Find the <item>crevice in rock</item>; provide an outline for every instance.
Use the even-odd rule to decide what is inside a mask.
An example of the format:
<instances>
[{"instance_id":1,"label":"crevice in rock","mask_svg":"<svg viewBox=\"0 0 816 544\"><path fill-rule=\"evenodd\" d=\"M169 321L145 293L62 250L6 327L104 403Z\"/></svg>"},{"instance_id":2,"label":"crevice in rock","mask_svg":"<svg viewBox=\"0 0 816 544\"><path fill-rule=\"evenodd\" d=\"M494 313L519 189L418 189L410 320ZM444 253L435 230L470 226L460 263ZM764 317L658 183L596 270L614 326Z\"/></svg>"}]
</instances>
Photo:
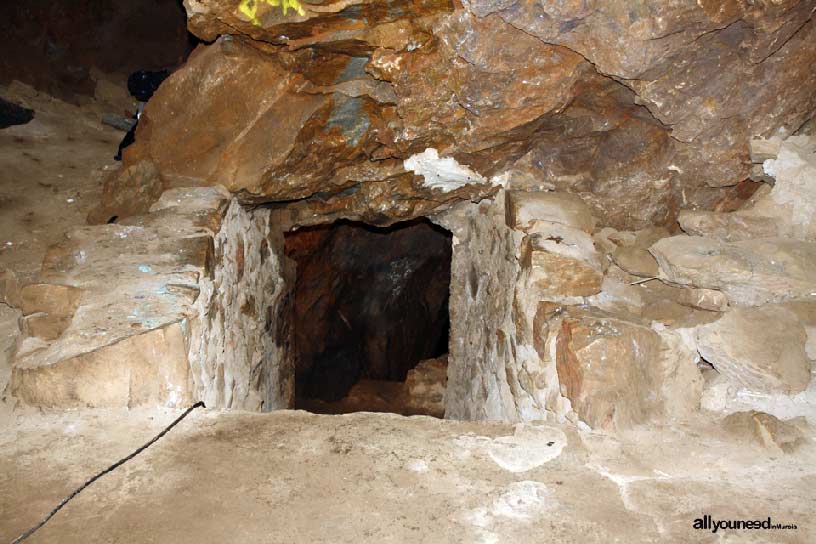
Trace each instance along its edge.
<instances>
[{"instance_id":1,"label":"crevice in rock","mask_svg":"<svg viewBox=\"0 0 816 544\"><path fill-rule=\"evenodd\" d=\"M285 234L285 254L297 263L291 322L296 360L295 383L297 407L324 413L342 413L358 411L378 411L442 416L444 412L443 398L449 330L448 304L451 263L451 234L423 218L382 228L346 221L306 228ZM417 394L417 382L425 382L422 391Z\"/></svg>"}]
</instances>

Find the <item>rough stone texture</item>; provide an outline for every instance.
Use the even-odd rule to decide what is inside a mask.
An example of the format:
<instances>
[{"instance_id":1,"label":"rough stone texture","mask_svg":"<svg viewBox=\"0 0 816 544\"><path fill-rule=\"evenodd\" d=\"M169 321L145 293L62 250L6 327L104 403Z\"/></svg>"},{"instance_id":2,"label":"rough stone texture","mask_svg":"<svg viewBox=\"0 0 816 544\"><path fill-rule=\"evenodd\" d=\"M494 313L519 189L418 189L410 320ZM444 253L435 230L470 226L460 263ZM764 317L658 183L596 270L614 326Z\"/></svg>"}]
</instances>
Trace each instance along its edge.
<instances>
[{"instance_id":1,"label":"rough stone texture","mask_svg":"<svg viewBox=\"0 0 816 544\"><path fill-rule=\"evenodd\" d=\"M542 414L543 403L535 402L525 410L526 396L513 397L519 387L515 374L520 353L516 338L517 333L513 315L513 293L510 289L516 282L520 272L514 234L505 224L504 194L500 193L498 201L475 205L460 205L435 220L453 233L450 304L451 334L446 405L446 417L456 419L505 420L516 421L528 414Z\"/></svg>"},{"instance_id":2,"label":"rough stone texture","mask_svg":"<svg viewBox=\"0 0 816 544\"><path fill-rule=\"evenodd\" d=\"M664 345L660 334L645 326L596 311L570 310L562 319L557 333L556 348L557 369L563 395L570 399L573 408L581 419L594 428L619 429L666 416L678 418L688 417L699 407L702 379L695 367L693 354L683 349L679 341Z\"/></svg>"},{"instance_id":3,"label":"rough stone texture","mask_svg":"<svg viewBox=\"0 0 816 544\"><path fill-rule=\"evenodd\" d=\"M202 279L190 326L191 334L189 353L195 396L210 406L258 411L292 407L294 402L294 365L289 324L286 320L293 272L283 253L283 237L269 210L244 210L236 201L232 201L214 238L214 265L211 277Z\"/></svg>"},{"instance_id":4,"label":"rough stone texture","mask_svg":"<svg viewBox=\"0 0 816 544\"><path fill-rule=\"evenodd\" d=\"M541 222L538 231L525 237L522 250L521 262L530 283L543 297L576 296L590 296L600 292L603 278L603 262L593 246L592 238L583 231L553 223L546 226Z\"/></svg>"},{"instance_id":5,"label":"rough stone texture","mask_svg":"<svg viewBox=\"0 0 816 544\"><path fill-rule=\"evenodd\" d=\"M166 191L145 215L131 216L120 223L77 228L47 254L40 274L43 283L23 286L17 296L24 311L36 312L26 317L23 342L15 357L12 380L14 395L33 405L56 407L165 405L180 406L198 398L210 405L255 410L291 407L293 390L288 331L281 315L285 313L287 292L280 228L272 224L270 210L245 211L234 200L228 209L228 193L222 188L181 188ZM67 327L58 334L46 334L39 323L29 320L37 315L67 320Z\"/></svg>"},{"instance_id":6,"label":"rough stone texture","mask_svg":"<svg viewBox=\"0 0 816 544\"><path fill-rule=\"evenodd\" d=\"M557 223L578 229L588 233L592 233L595 221L589 208L578 195L567 193L560 193L540 191L510 191L506 194L507 210L507 225L512 229L527 232L535 231L540 222Z\"/></svg>"},{"instance_id":7,"label":"rough stone texture","mask_svg":"<svg viewBox=\"0 0 816 544\"><path fill-rule=\"evenodd\" d=\"M497 14L509 23L545 41L569 47L587 58L600 72L617 78L638 94L638 101L663 123L671 126L672 137L680 141L677 160L682 163L680 179L699 176L712 185L733 185L747 176L748 136L789 135L811 116L816 103L813 91L816 76L808 67L814 63L816 26L811 18L816 2L791 0L777 3L701 2L646 3L633 6L624 0L559 3L544 6L532 0L502 3L491 0L468 0L467 5L477 15Z\"/></svg>"},{"instance_id":8,"label":"rough stone texture","mask_svg":"<svg viewBox=\"0 0 816 544\"><path fill-rule=\"evenodd\" d=\"M680 235L660 240L649 249L659 263L661 278L674 284L720 290L727 296L730 304L751 306L797 299L808 299L813 296L816 274L813 264L816 260L816 243L780 238L769 238L729 243L709 238Z\"/></svg>"},{"instance_id":9,"label":"rough stone texture","mask_svg":"<svg viewBox=\"0 0 816 544\"><path fill-rule=\"evenodd\" d=\"M793 302L783 303L781 306L795 314L804 328L807 334L806 355L812 361L816 361L816 302L797 301Z\"/></svg>"},{"instance_id":10,"label":"rough stone texture","mask_svg":"<svg viewBox=\"0 0 816 544\"><path fill-rule=\"evenodd\" d=\"M21 333L19 323L22 313L6 304L0 303L0 410L2 410L3 406L10 401L10 392L7 387L10 381L13 357L17 349L19 340Z\"/></svg>"},{"instance_id":11,"label":"rough stone texture","mask_svg":"<svg viewBox=\"0 0 816 544\"><path fill-rule=\"evenodd\" d=\"M213 219L222 213L224 194L215 189L205 188L166 196L157 203L153 214L133 217L125 223L79 228L67 234L64 242L51 248L45 258L41 272L42 284L22 287L21 305L32 310L50 309L36 296L53 291L67 294L67 301L48 300L60 315L73 313L67 326L59 335L46 335L45 341L30 335L24 339L14 363L13 386L16 395L31 403L49 406L129 406L160 403L175 406L192 399L186 353L189 336L184 322L194 314L192 306L199 294L199 282L212 272L212 251Z\"/></svg>"},{"instance_id":12,"label":"rough stone texture","mask_svg":"<svg viewBox=\"0 0 816 544\"><path fill-rule=\"evenodd\" d=\"M184 331L178 322L138 335L130 336L99 350L82 353L46 366L25 366L18 363L13 368L12 395L31 405L58 408L156 406L185 406L191 403L189 368Z\"/></svg>"},{"instance_id":13,"label":"rough stone texture","mask_svg":"<svg viewBox=\"0 0 816 544\"><path fill-rule=\"evenodd\" d=\"M630 246L623 246L616 249L612 258L617 265L627 272L633 275L648 278L656 277L659 271L657 263L653 256L645 248Z\"/></svg>"},{"instance_id":14,"label":"rough stone texture","mask_svg":"<svg viewBox=\"0 0 816 544\"><path fill-rule=\"evenodd\" d=\"M682 229L689 234L714 237L728 241L747 240L766 237L783 237L811 241L816 240L816 182L816 138L809 136L794 136L778 143L772 156L770 151L761 157L769 156L764 165L765 172L775 180L773 187L762 195L751 200L745 208L728 214L703 211L682 211L679 216L679 222Z\"/></svg>"},{"instance_id":15,"label":"rough stone texture","mask_svg":"<svg viewBox=\"0 0 816 544\"><path fill-rule=\"evenodd\" d=\"M445 411L445 403L447 379L447 355L438 358L422 361L413 369L408 372L404 385L406 398L406 406L409 413L425 414L443 418Z\"/></svg>"},{"instance_id":16,"label":"rough stone texture","mask_svg":"<svg viewBox=\"0 0 816 544\"><path fill-rule=\"evenodd\" d=\"M773 450L790 454L805 444L807 440L800 427L807 424L803 421L790 422L782 421L774 416L769 414L753 410L751 411L733 413L726 417L722 423L726 431L733 436L744 441L755 442L766 448Z\"/></svg>"},{"instance_id":17,"label":"rough stone texture","mask_svg":"<svg viewBox=\"0 0 816 544\"><path fill-rule=\"evenodd\" d=\"M767 139L761 138L752 138L749 143L749 149L751 161L754 163L762 163L766 160L772 159L776 159L779 153L782 141L778 136Z\"/></svg>"},{"instance_id":18,"label":"rough stone texture","mask_svg":"<svg viewBox=\"0 0 816 544\"><path fill-rule=\"evenodd\" d=\"M697 341L699 352L717 371L750 390L765 393L777 393L793 394L803 391L810 381L810 363L807 358L805 348L807 337L805 330L794 313L781 306L769 305L753 308L736 308L724 314L719 320L701 327L697 330Z\"/></svg>"},{"instance_id":19,"label":"rough stone texture","mask_svg":"<svg viewBox=\"0 0 816 544\"><path fill-rule=\"evenodd\" d=\"M20 303L19 307L24 316L24 329L29 336L34 336L46 340L55 340L67 329L80 302L82 291L74 287L49 284L30 284L20 288Z\"/></svg>"},{"instance_id":20,"label":"rough stone texture","mask_svg":"<svg viewBox=\"0 0 816 544\"><path fill-rule=\"evenodd\" d=\"M146 160L140 160L107 174L103 182L101 201L101 206L93 208L88 216L88 222L102 224L120 218L147 213L151 205L162 195L164 184L153 162Z\"/></svg>"},{"instance_id":21,"label":"rough stone texture","mask_svg":"<svg viewBox=\"0 0 816 544\"><path fill-rule=\"evenodd\" d=\"M546 118L532 140L530 150L512 165L511 172L517 172L509 184L510 188L568 191L579 195L590 208L600 224L622 229L639 229L658 224L670 224L677 213L677 206L698 195L691 187L678 193L672 182L678 168L684 167L676 165L675 141L671 139L669 131L654 119L645 108L636 104L636 95L621 84L595 74L580 83L576 99L559 115ZM699 198L711 198L700 193Z\"/></svg>"},{"instance_id":22,"label":"rough stone texture","mask_svg":"<svg viewBox=\"0 0 816 544\"><path fill-rule=\"evenodd\" d=\"M626 428L644 421L687 420L698 410L703 381L695 365L698 355L686 339L696 326L716 320L727 305L726 297L718 291L672 287L658 281L632 285L638 279L612 264L604 273L603 255L636 243L643 247L668 234L664 228L618 233L609 229L597 237L599 252L587 232L559 223L534 220L530 233L507 228L518 215L502 213L524 205L504 202L509 192L500 191L494 204L461 205L436 218L455 234L451 290L451 348L448 378L446 418L531 420L542 419L581 421L598 428ZM530 239L539 236L549 244L544 249L558 252L583 250L593 264L592 282L580 282L585 261L560 259L561 267L549 269L550 260L534 260L529 257Z\"/></svg>"},{"instance_id":23,"label":"rough stone texture","mask_svg":"<svg viewBox=\"0 0 816 544\"><path fill-rule=\"evenodd\" d=\"M260 3L255 21L227 0L190 0L185 3L192 32L215 44L197 49L186 66L171 77L148 105L134 146L125 156L126 167L140 160L153 160L165 184L224 184L247 201L286 202L299 226L345 217L382 225L440 211L459 201L491 197L498 184L508 182L516 189L556 189L581 195L602 224L631 229L673 222L680 207L715 208L744 200L738 186L749 174L748 140L753 136L784 136L796 130L815 111L812 38L814 0L787 1L779 5L750 6L735 1L721 7L689 1L628 7L622 0L602 4L598 1L543 6L531 1L512 2L427 0L409 3L356 1L304 5L301 12ZM455 160L489 183L469 183L446 193L406 169L402 162L428 149ZM117 203L105 202L108 213L116 215Z\"/></svg>"},{"instance_id":24,"label":"rough stone texture","mask_svg":"<svg viewBox=\"0 0 816 544\"><path fill-rule=\"evenodd\" d=\"M80 301L82 290L69 286L46 284L28 284L20 289L21 304L20 308L24 315L28 315L36 313L45 313L57 317L69 317L73 316Z\"/></svg>"}]
</instances>

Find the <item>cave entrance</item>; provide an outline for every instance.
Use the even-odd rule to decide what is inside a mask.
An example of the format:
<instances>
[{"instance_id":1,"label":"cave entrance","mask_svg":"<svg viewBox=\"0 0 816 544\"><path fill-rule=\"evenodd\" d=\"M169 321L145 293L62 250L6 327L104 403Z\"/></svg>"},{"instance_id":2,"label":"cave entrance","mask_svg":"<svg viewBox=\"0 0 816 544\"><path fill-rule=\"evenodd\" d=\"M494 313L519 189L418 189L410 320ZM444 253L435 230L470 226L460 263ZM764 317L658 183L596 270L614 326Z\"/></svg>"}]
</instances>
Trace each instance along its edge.
<instances>
[{"instance_id":1,"label":"cave entrance","mask_svg":"<svg viewBox=\"0 0 816 544\"><path fill-rule=\"evenodd\" d=\"M366 411L443 416L450 320L448 308L451 262L451 234L424 218L383 228L347 221L301 229L285 235L285 252L296 264L292 317L293 344L296 354L295 391L297 408L319 413L343 413Z\"/></svg>"}]
</instances>

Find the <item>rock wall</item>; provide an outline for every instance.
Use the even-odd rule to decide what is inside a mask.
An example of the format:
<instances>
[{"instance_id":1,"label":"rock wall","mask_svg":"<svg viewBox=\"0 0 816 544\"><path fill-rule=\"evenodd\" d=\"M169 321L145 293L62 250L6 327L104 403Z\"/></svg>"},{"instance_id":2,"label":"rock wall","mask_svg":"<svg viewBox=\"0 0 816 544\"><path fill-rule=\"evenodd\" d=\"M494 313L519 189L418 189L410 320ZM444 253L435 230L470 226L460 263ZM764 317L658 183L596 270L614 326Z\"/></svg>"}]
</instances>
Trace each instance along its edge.
<instances>
[{"instance_id":1,"label":"rock wall","mask_svg":"<svg viewBox=\"0 0 816 544\"><path fill-rule=\"evenodd\" d=\"M454 233L451 291L451 335L446 398L446 418L523 421L568 419L601 428L624 428L640 423L688 418L699 409L702 382L695 351L684 344L680 331L691 323L715 321L723 303L715 294L648 285L632 285L638 279L612 263L612 254L621 254L615 242L605 246L599 235L611 236L611 229L598 231L589 206L576 196L550 192L500 191L495 200L459 205L434 218ZM642 244L669 234L665 230L621 235L620 245L629 249L628 263L642 264L638 257L652 259Z\"/></svg>"},{"instance_id":2,"label":"rock wall","mask_svg":"<svg viewBox=\"0 0 816 544\"><path fill-rule=\"evenodd\" d=\"M11 375L13 357L18 347L18 343L20 335L19 323L22 317L20 311L3 302L3 296L0 292L0 414L11 402L11 398L9 386Z\"/></svg>"},{"instance_id":3,"label":"rock wall","mask_svg":"<svg viewBox=\"0 0 816 544\"><path fill-rule=\"evenodd\" d=\"M203 400L207 406L257 411L290 408L294 402L294 364L291 342L289 307L294 275L293 265L283 254L283 232L272 220L273 214L269 209L247 210L233 200L228 207L218 232L214 238L214 264L212 278L202 282L191 322L189 357L196 398Z\"/></svg>"},{"instance_id":4,"label":"rock wall","mask_svg":"<svg viewBox=\"0 0 816 544\"><path fill-rule=\"evenodd\" d=\"M22 333L16 347L3 340L1 356L13 349L11 387L14 397L28 404L50 408L163 406L182 407L201 399L211 408L232 408L258 411L292 407L294 366L291 359L288 308L292 269L283 255L283 235L271 209L248 210L239 205L221 188L177 188L164 193L147 214L128 218L120 223L78 228L68 234L63 242L49 249L38 283L17 285L12 276L2 278L2 297L15 308L9 318L21 315Z\"/></svg>"},{"instance_id":5,"label":"rock wall","mask_svg":"<svg viewBox=\"0 0 816 544\"><path fill-rule=\"evenodd\" d=\"M400 1L311 2L286 13L280 7L261 2L251 18L233 0L190 0L185 3L191 31L214 44L197 48L187 64L165 83L145 110L135 145L125 154L126 167L144 160L154 163L161 186L222 183L246 202L285 202L298 226L348 218L379 225L439 213L457 202L492 197L500 186L524 190L559 190L581 195L601 224L628 231L673 223L681 209L734 210L757 186L744 183L751 173L748 142L752 136L785 137L803 125L816 112L816 77L809 68L816 61L814 0L698 2L689 0L632 4L623 0L556 3L434 0ZM429 181L412 165L430 149L442 160L453 160L470 174L443 182ZM109 195L133 190L125 178L109 180ZM134 214L112 198L104 203L107 215Z\"/></svg>"},{"instance_id":6,"label":"rock wall","mask_svg":"<svg viewBox=\"0 0 816 544\"><path fill-rule=\"evenodd\" d=\"M496 202L488 201L478 204L460 204L435 220L453 233L453 250L451 267L450 312L451 327L449 344L448 377L446 393L446 417L456 419L515 420L520 419L520 411L508 380L508 372L516 366L517 349L515 324L513 320L513 289L519 274L519 266L515 252L516 243L512 232L503 222L503 195Z\"/></svg>"}]
</instances>

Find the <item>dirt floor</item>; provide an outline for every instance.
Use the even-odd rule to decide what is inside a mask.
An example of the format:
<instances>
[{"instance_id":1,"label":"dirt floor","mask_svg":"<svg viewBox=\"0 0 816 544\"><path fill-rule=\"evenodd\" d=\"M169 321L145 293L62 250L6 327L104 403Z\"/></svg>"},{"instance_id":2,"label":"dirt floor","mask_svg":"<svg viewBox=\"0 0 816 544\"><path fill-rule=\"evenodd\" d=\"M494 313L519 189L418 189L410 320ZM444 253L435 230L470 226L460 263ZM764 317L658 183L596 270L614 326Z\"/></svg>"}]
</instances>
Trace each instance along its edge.
<instances>
[{"instance_id":1,"label":"dirt floor","mask_svg":"<svg viewBox=\"0 0 816 544\"><path fill-rule=\"evenodd\" d=\"M0 269L7 268L13 270L22 282L36 277L48 246L60 240L71 227L85 224L85 217L98 202L103 176L118 165L113 159L124 133L102 124L100 120L105 113L122 115L129 101L125 89L114 90L98 100L88 99L81 107L68 104L15 82L6 87L0 87L0 97L35 110L35 118L29 123L0 130Z\"/></svg>"},{"instance_id":2,"label":"dirt floor","mask_svg":"<svg viewBox=\"0 0 816 544\"><path fill-rule=\"evenodd\" d=\"M567 427L454 422L427 418L365 413L335 416L286 411L262 414L198 410L141 456L97 482L53 518L30 542L91 543L182 543L227 542L254 543L371 543L718 542L815 542L813 515L816 510L816 449L811 442L792 454L774 454L756 445L725 440L717 424L700 422L693 427L641 430L614 437ZM19 416L0 437L0 541L7 542L35 522L88 477L139 446L178 414L167 411L95 411ZM693 521L706 513L717 519L765 519L798 525L798 530L712 532L692 529Z\"/></svg>"},{"instance_id":3,"label":"dirt floor","mask_svg":"<svg viewBox=\"0 0 816 544\"><path fill-rule=\"evenodd\" d=\"M199 409L145 453L99 481L75 499L27 543L345 543L750 542L816 542L816 445L809 439L790 454L762 446L754 434L730 435L713 415L684 426L635 430L615 437L565 426L468 423L387 414L319 415L288 411L266 414L208 411ZM120 113L125 102L111 90L111 100L90 101L78 109L17 85L0 92L37 110L34 122L0 131L0 268L12 268L23 282L35 278L46 248L72 226L81 225L96 201L102 178L115 164L112 158L122 133L98 123L102 113ZM8 542L37 521L87 478L137 448L179 414L168 410L92 410L49 413L5 406L0 412L0 542ZM705 513L722 520L772 518L774 523L795 523L797 530L705 531L691 528Z\"/></svg>"}]
</instances>

